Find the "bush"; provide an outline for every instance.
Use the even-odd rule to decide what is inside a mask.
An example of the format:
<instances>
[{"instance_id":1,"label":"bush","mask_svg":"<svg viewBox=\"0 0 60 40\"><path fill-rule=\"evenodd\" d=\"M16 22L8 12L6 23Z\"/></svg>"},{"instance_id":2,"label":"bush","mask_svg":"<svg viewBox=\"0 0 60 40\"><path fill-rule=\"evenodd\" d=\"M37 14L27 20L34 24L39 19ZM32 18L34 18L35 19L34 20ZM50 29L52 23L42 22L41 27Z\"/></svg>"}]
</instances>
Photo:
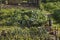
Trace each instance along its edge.
<instances>
[{"instance_id":1,"label":"bush","mask_svg":"<svg viewBox=\"0 0 60 40\"><path fill-rule=\"evenodd\" d=\"M60 9L58 9L54 11L53 16L53 17L56 21L56 22L60 23Z\"/></svg>"},{"instance_id":2,"label":"bush","mask_svg":"<svg viewBox=\"0 0 60 40\"><path fill-rule=\"evenodd\" d=\"M55 3L50 2L45 4L44 5L44 9L50 12L52 12L57 9L60 9L60 2L53 2Z\"/></svg>"},{"instance_id":3,"label":"bush","mask_svg":"<svg viewBox=\"0 0 60 40\"><path fill-rule=\"evenodd\" d=\"M9 25L13 25L20 26L18 25L23 26L28 26L29 27L35 25L35 26L43 24L46 20L46 17L44 13L43 13L39 10L31 10L33 11L29 10L23 10L15 9L17 10L13 9L3 9L2 8L1 13L4 13L0 15L2 16L0 16L2 18L1 21L4 20L3 24L4 23L6 25L11 26Z\"/></svg>"}]
</instances>

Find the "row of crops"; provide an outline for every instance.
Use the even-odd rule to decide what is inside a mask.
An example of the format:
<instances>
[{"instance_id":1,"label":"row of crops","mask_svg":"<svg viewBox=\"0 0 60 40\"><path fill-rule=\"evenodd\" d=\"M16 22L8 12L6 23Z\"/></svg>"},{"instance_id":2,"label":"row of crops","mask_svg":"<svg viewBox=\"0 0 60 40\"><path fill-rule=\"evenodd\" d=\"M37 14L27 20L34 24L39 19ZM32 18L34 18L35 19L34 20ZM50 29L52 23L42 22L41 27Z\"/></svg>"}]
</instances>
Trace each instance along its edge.
<instances>
[{"instance_id":1,"label":"row of crops","mask_svg":"<svg viewBox=\"0 0 60 40\"><path fill-rule=\"evenodd\" d=\"M43 10L42 12L41 10L25 10L25 9L14 9L13 7L12 9L2 9L0 10L0 39L3 40L5 39L5 40L48 40L48 39L50 40L51 39L52 40L52 39L55 39L55 34L54 33L52 33L52 36L50 35L48 30L47 27L49 27L49 23L48 23L49 21L48 20L50 19L48 18L47 13L46 11ZM53 18L55 22L56 21L55 23L57 22L60 22L58 20L60 20L60 16L59 16L60 14L59 14L59 9L56 10L54 10L54 12L53 12L51 17L53 17L51 19ZM57 35L58 38L58 40L60 36L59 36L60 34ZM52 29L53 29L53 26L52 26ZM54 32L55 29L54 30L52 30ZM57 18L59 19L57 20ZM49 35L47 36L47 35ZM8 37L9 36L9 37ZM53 36L53 37L52 36ZM52 37L52 38L51 38Z\"/></svg>"},{"instance_id":2,"label":"row of crops","mask_svg":"<svg viewBox=\"0 0 60 40\"><path fill-rule=\"evenodd\" d=\"M30 27L35 25L36 26L40 26L46 22L47 20L47 16L44 14L39 10L31 10L33 11L29 10L22 10L16 9L18 10L12 9L2 9L0 12L0 25L4 25L9 26L15 25L18 26L16 25L21 26L26 26Z\"/></svg>"},{"instance_id":3,"label":"row of crops","mask_svg":"<svg viewBox=\"0 0 60 40\"><path fill-rule=\"evenodd\" d=\"M28 10L20 9L22 10L18 9L12 9L14 8L10 9L1 9L0 12L0 40L46 40L50 39L50 37L49 32L48 34L46 27L45 29L45 26L42 26L46 24L44 23L46 23L48 19L46 15L47 14L43 14L46 13L41 11L42 10ZM49 36L45 36L48 35L49 35ZM41 27L41 28L40 29L40 27ZM52 39L52 38L51 37L51 39Z\"/></svg>"},{"instance_id":4,"label":"row of crops","mask_svg":"<svg viewBox=\"0 0 60 40\"><path fill-rule=\"evenodd\" d=\"M8 8L4 9L2 8L0 11L0 40L56 40L54 39L60 40L60 2L49 2L45 3L41 3L40 8L40 9L31 10L19 9L13 9L15 8L7 9ZM50 18L53 22L51 32L52 30L51 34L50 31L48 31L50 26L49 25L49 19L48 15L51 15ZM55 35L55 33L56 33L56 34Z\"/></svg>"},{"instance_id":5,"label":"row of crops","mask_svg":"<svg viewBox=\"0 0 60 40\"><path fill-rule=\"evenodd\" d=\"M51 38L50 37L50 36L45 29L46 28L39 28L41 29L34 27L29 28L25 27L24 29L19 27L13 26L15 27L10 26L6 27L6 25L3 29L3 27L0 27L0 40L44 40L53 39ZM42 31L42 29L43 29L43 30Z\"/></svg>"}]
</instances>

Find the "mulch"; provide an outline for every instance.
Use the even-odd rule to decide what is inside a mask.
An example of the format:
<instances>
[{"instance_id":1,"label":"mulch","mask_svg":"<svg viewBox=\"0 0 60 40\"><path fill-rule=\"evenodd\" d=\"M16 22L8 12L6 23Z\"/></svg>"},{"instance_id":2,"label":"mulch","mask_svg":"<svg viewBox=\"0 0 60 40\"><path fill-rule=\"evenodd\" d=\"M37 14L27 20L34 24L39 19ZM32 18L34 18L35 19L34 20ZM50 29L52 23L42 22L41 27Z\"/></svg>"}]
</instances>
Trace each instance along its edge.
<instances>
[{"instance_id":1,"label":"mulch","mask_svg":"<svg viewBox=\"0 0 60 40\"><path fill-rule=\"evenodd\" d=\"M19 8L26 9L24 8L29 9L36 9L38 8L34 6L30 6L22 5L4 5L6 4L2 5L2 8L6 9L7 8ZM0 6L1 6L1 5L0 4Z\"/></svg>"}]
</instances>

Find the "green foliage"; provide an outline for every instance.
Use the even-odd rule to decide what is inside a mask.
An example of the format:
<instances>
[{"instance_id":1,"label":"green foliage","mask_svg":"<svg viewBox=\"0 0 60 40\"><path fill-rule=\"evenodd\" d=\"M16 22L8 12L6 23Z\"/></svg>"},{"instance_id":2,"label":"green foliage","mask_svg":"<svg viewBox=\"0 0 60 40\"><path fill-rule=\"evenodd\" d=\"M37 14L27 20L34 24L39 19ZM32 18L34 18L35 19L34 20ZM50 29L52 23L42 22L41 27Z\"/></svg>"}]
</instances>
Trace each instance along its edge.
<instances>
[{"instance_id":1,"label":"green foliage","mask_svg":"<svg viewBox=\"0 0 60 40\"><path fill-rule=\"evenodd\" d=\"M60 2L50 2L46 3L41 3L41 7L39 7L43 10L44 10L48 11L52 13L54 10L59 9L60 9Z\"/></svg>"},{"instance_id":2,"label":"green foliage","mask_svg":"<svg viewBox=\"0 0 60 40\"><path fill-rule=\"evenodd\" d=\"M31 25L30 26L37 24L38 25L42 24L46 21L46 17L44 13L43 13L39 10L31 10L33 11L29 10L23 10L15 9L17 10L13 9L2 9L0 12L2 13L0 17L2 19L0 19L2 23L2 24L9 25L18 25L22 26L22 25L27 26ZM3 23L3 21L4 21L4 22Z\"/></svg>"},{"instance_id":3,"label":"green foliage","mask_svg":"<svg viewBox=\"0 0 60 40\"><path fill-rule=\"evenodd\" d=\"M49 35L45 27L40 25L44 25L44 24L47 20L48 19L46 15L44 14L50 13L50 12L54 14L52 15L56 22L60 23L60 2L58 2L57 1L58 0L44 0L45 3L41 3L40 6L40 10L28 10L22 9L24 10L18 9L1 9L0 12L0 26L1 26L2 26L6 26L1 28L1 27L0 28L0 40L53 40L49 37L52 35ZM2 30L4 30L6 31L2 34L6 33L5 35L7 36L5 36L1 35L2 33ZM6 27L7 25L9 27ZM22 27L24 28L19 28ZM26 28L29 27L31 28ZM57 2L55 2L53 1L55 1ZM57 20L57 18L58 18L58 19ZM55 25L54 26L55 28ZM16 26L17 26L17 27L16 28ZM19 27L18 28L18 26L19 26ZM40 26L41 26L41 27L40 28ZM59 33L59 35L60 35L60 34Z\"/></svg>"},{"instance_id":4,"label":"green foliage","mask_svg":"<svg viewBox=\"0 0 60 40\"><path fill-rule=\"evenodd\" d=\"M50 2L55 2L60 1L60 0L43 0L41 1L45 3Z\"/></svg>"},{"instance_id":5,"label":"green foliage","mask_svg":"<svg viewBox=\"0 0 60 40\"><path fill-rule=\"evenodd\" d=\"M56 22L60 23L60 9L58 9L54 11L53 16L53 17L56 21Z\"/></svg>"},{"instance_id":6,"label":"green foliage","mask_svg":"<svg viewBox=\"0 0 60 40\"><path fill-rule=\"evenodd\" d=\"M0 28L0 33L1 33L0 35L0 40L44 40L49 37L45 35L48 35L48 33L45 31L44 27L43 28L31 27L30 29L26 27L24 29L19 27L9 27L8 29L6 26L5 28L3 27L3 29L2 28ZM4 30L4 32L3 35L1 35L2 34L2 30ZM4 36L4 33L7 33L5 34L6 36ZM2 29L2 30L1 29ZM42 30L41 29L42 29Z\"/></svg>"}]
</instances>

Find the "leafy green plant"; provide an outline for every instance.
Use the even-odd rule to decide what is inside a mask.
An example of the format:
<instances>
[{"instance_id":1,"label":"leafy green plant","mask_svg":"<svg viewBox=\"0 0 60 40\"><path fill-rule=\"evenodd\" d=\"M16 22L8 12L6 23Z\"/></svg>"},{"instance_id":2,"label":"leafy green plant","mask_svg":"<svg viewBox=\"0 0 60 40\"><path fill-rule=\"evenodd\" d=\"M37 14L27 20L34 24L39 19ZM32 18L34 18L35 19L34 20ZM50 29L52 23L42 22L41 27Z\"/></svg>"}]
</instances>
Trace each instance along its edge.
<instances>
[{"instance_id":1,"label":"leafy green plant","mask_svg":"<svg viewBox=\"0 0 60 40\"><path fill-rule=\"evenodd\" d=\"M55 10L53 14L53 18L57 21L56 22L60 23L60 9L56 10ZM58 18L58 19L57 20L57 18Z\"/></svg>"},{"instance_id":2,"label":"leafy green plant","mask_svg":"<svg viewBox=\"0 0 60 40\"><path fill-rule=\"evenodd\" d=\"M0 28L0 32L1 34L3 29L4 30L3 35L0 34L0 40L5 40L3 39L8 40L10 39L11 40L13 39L14 40L41 40L39 39L44 40L46 39L44 38L49 38L45 35L48 35L43 26L43 28L41 27L42 28L33 27L29 28L25 27L26 28L14 27L16 26L12 27L10 26L9 28L5 27L6 28L2 27L4 28ZM2 36L4 35L5 35L7 36ZM1 29L2 29L2 30L1 31ZM5 33L7 34L4 34Z\"/></svg>"},{"instance_id":3,"label":"leafy green plant","mask_svg":"<svg viewBox=\"0 0 60 40\"><path fill-rule=\"evenodd\" d=\"M15 10L15 9L3 9L1 10L1 13L3 13L3 14L1 14L1 19L3 17L3 19L0 21L5 20L5 22L3 22L4 24L9 26L9 25L15 25L18 26L18 25L23 26L24 25L24 26L29 26L29 27L35 25L35 26L43 24L46 21L46 17L45 14L43 13L40 10L33 10L31 11L31 10L18 10L18 9ZM35 24L36 24L36 25Z\"/></svg>"}]
</instances>

